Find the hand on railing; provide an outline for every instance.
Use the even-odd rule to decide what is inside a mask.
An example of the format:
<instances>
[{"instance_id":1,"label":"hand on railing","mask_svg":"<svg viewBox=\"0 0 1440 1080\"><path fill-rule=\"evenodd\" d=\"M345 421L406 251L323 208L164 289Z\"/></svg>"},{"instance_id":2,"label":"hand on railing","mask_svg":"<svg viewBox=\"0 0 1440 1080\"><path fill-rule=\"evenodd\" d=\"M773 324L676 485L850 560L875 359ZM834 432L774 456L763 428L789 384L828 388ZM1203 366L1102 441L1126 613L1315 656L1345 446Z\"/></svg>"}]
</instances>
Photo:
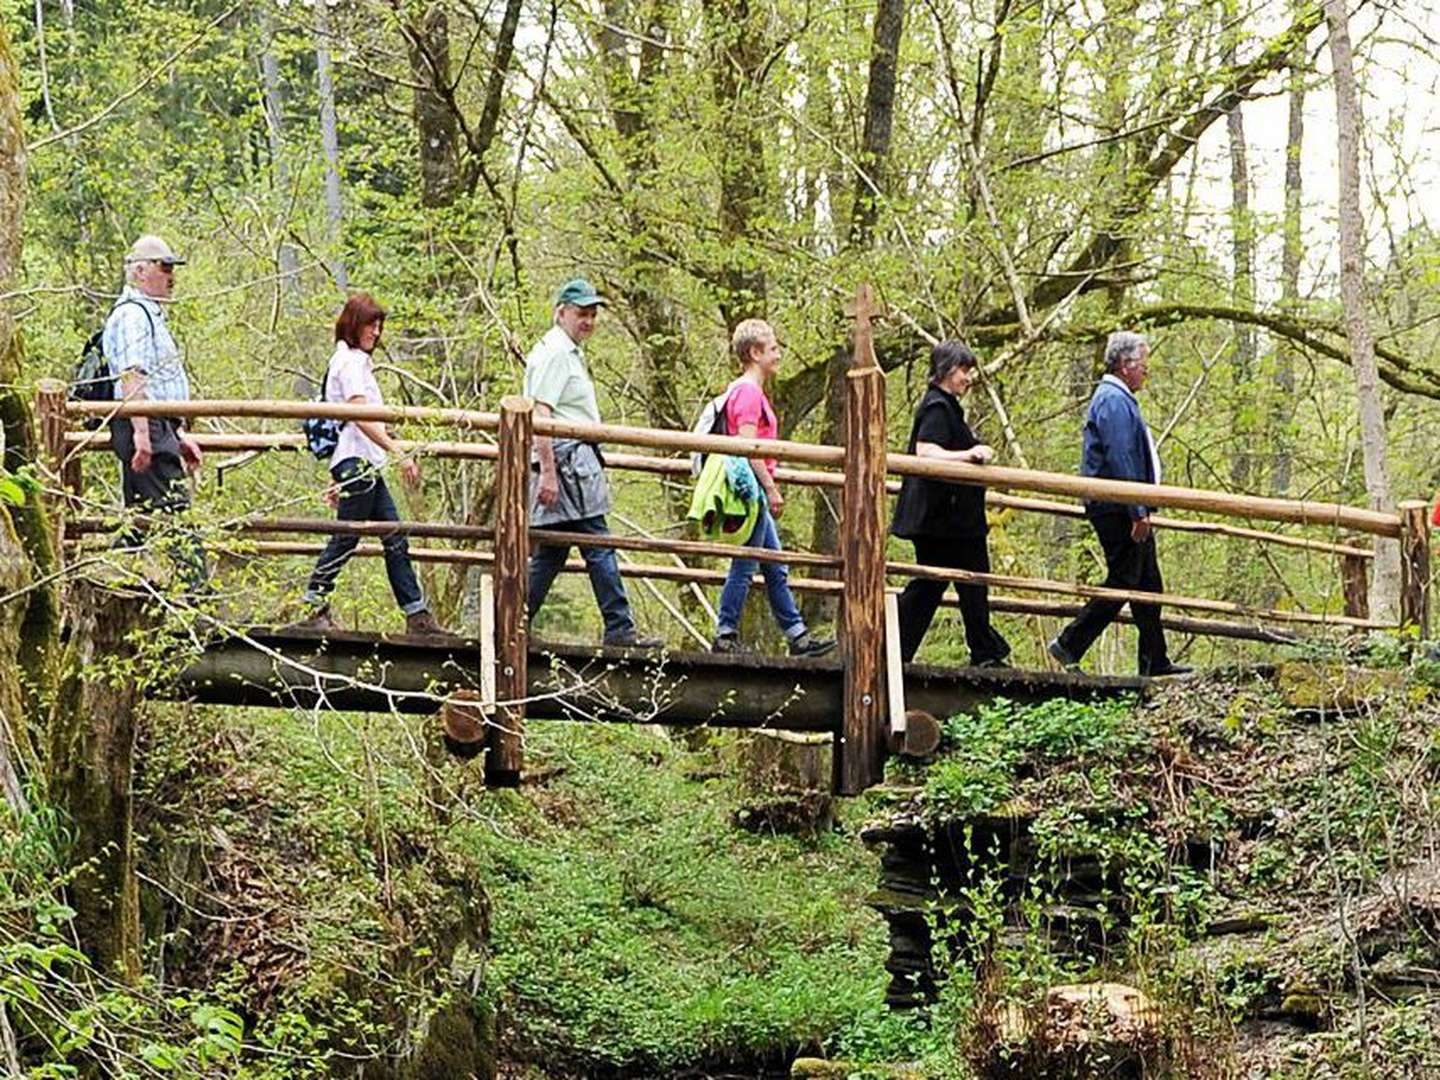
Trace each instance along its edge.
<instances>
[{"instance_id":1,"label":"hand on railing","mask_svg":"<svg viewBox=\"0 0 1440 1080\"><path fill-rule=\"evenodd\" d=\"M986 444L981 443L970 448L969 453L971 462L978 464L985 464L991 461L995 456L995 452L993 448Z\"/></svg>"}]
</instances>

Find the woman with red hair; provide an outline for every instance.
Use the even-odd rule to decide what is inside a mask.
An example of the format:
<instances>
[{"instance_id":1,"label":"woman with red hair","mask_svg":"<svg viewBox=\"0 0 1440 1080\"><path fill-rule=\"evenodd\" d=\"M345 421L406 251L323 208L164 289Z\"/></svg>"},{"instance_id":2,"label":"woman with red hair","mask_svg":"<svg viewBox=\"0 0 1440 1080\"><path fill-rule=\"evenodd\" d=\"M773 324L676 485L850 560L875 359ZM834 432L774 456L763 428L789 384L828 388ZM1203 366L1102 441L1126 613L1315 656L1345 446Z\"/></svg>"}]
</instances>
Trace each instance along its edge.
<instances>
[{"instance_id":1,"label":"woman with red hair","mask_svg":"<svg viewBox=\"0 0 1440 1080\"><path fill-rule=\"evenodd\" d=\"M399 521L398 511L383 476L388 454L400 452L397 444L381 421L357 420L344 422L329 467L335 483L337 514L340 521ZM367 293L357 292L348 299L335 323L336 348L327 368L323 400L330 403L382 405L384 401L374 374L372 356L383 331L386 312ZM391 589L406 619L407 634L447 634L430 613L409 555L407 537L397 533L383 537L384 560ZM357 546L359 537L352 534L333 534L317 562L302 600L313 609L296 627L329 631L335 626L329 611L329 598L339 574ZM414 458L401 459L401 473L410 486L419 483L420 467Z\"/></svg>"}]
</instances>

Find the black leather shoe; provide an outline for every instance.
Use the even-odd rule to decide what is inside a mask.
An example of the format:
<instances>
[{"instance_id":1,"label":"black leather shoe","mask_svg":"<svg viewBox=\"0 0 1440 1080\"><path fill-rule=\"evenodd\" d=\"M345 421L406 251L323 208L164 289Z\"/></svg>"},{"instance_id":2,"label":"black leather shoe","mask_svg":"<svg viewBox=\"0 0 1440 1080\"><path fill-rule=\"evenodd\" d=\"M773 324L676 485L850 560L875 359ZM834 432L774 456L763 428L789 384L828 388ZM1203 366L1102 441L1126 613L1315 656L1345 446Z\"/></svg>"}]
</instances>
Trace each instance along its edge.
<instances>
[{"instance_id":1,"label":"black leather shoe","mask_svg":"<svg viewBox=\"0 0 1440 1080\"><path fill-rule=\"evenodd\" d=\"M1057 661L1066 671L1079 672L1079 659L1071 654L1063 645L1058 637L1049 642L1047 649L1049 655Z\"/></svg>"},{"instance_id":2,"label":"black leather shoe","mask_svg":"<svg viewBox=\"0 0 1440 1080\"><path fill-rule=\"evenodd\" d=\"M1168 662L1166 664L1142 673L1143 676L1153 678L1183 676L1193 674L1194 669L1190 666Z\"/></svg>"}]
</instances>

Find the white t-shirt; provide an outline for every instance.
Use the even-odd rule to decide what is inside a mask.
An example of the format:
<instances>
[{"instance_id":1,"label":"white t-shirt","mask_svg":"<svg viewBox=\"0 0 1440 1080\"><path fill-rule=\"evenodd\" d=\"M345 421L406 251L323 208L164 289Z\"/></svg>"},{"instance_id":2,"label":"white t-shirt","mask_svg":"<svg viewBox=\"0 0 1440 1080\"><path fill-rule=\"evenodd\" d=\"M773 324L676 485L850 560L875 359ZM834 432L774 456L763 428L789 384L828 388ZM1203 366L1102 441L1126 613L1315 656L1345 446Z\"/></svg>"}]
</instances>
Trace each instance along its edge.
<instances>
[{"instance_id":1,"label":"white t-shirt","mask_svg":"<svg viewBox=\"0 0 1440 1080\"><path fill-rule=\"evenodd\" d=\"M325 400L332 403L344 403L357 396L363 396L367 404L383 405L383 398L374 374L371 355L338 341L327 369ZM386 460L386 451L372 440L354 423L345 423L341 429L336 449L330 461L330 468L349 458L357 457L377 466L383 466Z\"/></svg>"}]
</instances>

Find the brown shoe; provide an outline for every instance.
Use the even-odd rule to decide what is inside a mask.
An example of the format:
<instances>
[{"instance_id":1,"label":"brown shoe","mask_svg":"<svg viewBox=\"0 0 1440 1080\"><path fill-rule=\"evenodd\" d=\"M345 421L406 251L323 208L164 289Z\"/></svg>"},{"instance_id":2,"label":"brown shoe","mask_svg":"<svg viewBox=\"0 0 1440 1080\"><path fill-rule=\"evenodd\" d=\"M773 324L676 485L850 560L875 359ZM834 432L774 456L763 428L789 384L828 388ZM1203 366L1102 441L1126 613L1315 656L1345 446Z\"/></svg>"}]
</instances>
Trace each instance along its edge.
<instances>
[{"instance_id":1,"label":"brown shoe","mask_svg":"<svg viewBox=\"0 0 1440 1080\"><path fill-rule=\"evenodd\" d=\"M432 613L427 610L414 613L406 616L406 633L410 635L423 636L455 636L453 632L440 625L434 617Z\"/></svg>"},{"instance_id":2,"label":"brown shoe","mask_svg":"<svg viewBox=\"0 0 1440 1080\"><path fill-rule=\"evenodd\" d=\"M286 625L283 629L287 631L317 632L328 632L337 628L335 623L330 614L328 606L316 609L308 616L296 622Z\"/></svg>"}]
</instances>

